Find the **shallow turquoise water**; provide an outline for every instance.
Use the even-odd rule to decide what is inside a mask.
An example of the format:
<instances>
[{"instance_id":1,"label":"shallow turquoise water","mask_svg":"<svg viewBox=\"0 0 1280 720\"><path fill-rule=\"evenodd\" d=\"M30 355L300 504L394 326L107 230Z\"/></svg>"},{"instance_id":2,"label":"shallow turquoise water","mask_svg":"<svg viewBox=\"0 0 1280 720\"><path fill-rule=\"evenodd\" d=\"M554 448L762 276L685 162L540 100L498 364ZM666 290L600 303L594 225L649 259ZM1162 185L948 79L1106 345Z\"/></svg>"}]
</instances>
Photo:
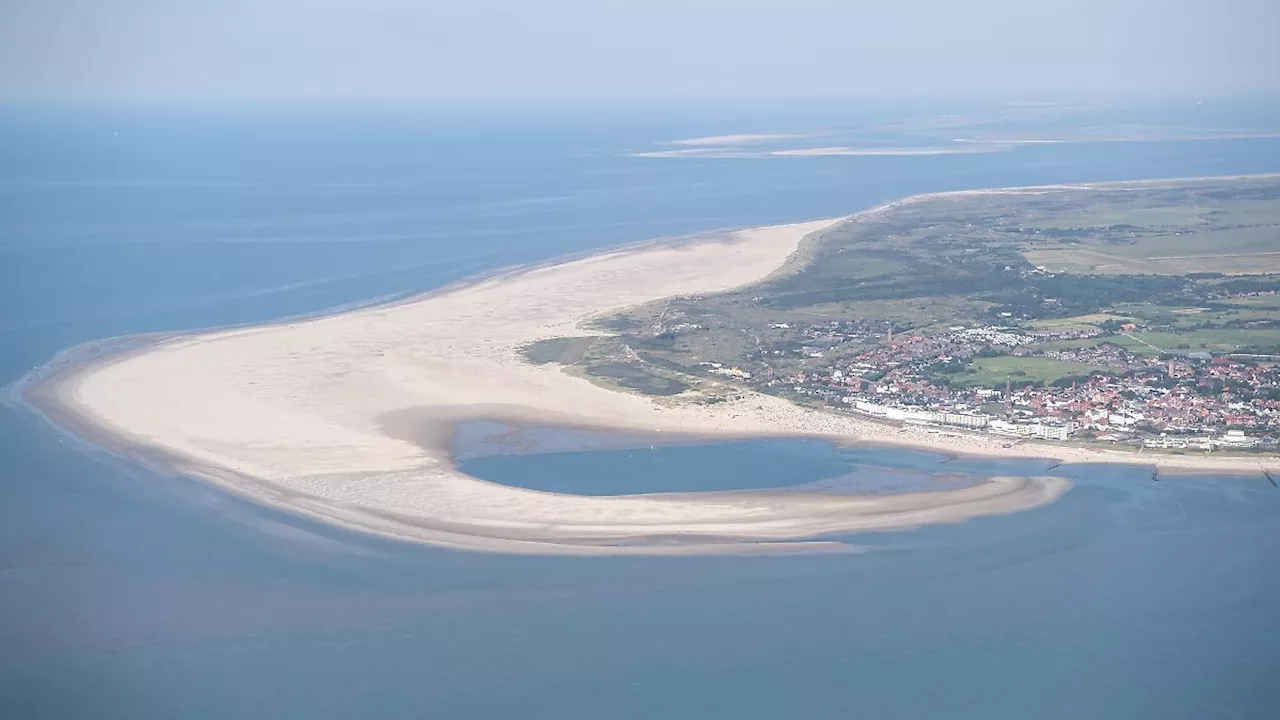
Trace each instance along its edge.
<instances>
[{"instance_id":1,"label":"shallow turquoise water","mask_svg":"<svg viewBox=\"0 0 1280 720\"><path fill-rule=\"evenodd\" d=\"M1265 718L1280 714L1277 553L1280 549L1280 495L1261 478L1164 477L1154 484L1144 468L1066 467L1077 486L1057 504L1031 512L957 525L849 538L866 554L754 558L528 558L457 553L360 537L252 506L186 479L161 477L81 449L19 408L0 409L0 716L29 717L779 718ZM618 157L669 139L825 120L736 112L690 116L654 110L646 113L440 115L404 117L151 114L7 115L0 138L0 374L5 384L72 344L119 334L265 320L424 289L502 265L678 232L838 215L911 192L1001 185L1280 170L1280 140L1035 147L997 155L670 163ZM766 449L727 446L659 451L677 484L820 480L837 462L825 447ZM486 478L518 484L540 473L586 488L598 485L602 468L633 489L654 475L615 450L487 460ZM860 449L855 462L912 478L940 464L936 454ZM1044 471L1042 460L942 467L975 474ZM793 476L772 471L778 452L796 454Z\"/></svg>"}]
</instances>

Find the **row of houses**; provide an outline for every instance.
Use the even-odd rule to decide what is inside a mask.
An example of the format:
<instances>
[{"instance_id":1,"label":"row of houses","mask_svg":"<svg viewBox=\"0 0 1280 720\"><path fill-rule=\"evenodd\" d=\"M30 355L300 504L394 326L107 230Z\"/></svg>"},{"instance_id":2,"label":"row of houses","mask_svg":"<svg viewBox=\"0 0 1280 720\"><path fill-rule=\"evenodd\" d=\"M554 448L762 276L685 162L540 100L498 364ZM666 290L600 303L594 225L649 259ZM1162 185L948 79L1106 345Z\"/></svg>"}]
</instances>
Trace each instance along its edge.
<instances>
[{"instance_id":1,"label":"row of houses","mask_svg":"<svg viewBox=\"0 0 1280 720\"><path fill-rule=\"evenodd\" d=\"M989 433L1008 437L1065 440L1078 428L1074 423L1054 424L1040 422L1028 423L1016 423L981 414L926 410L878 404L860 400L855 396L847 396L841 400L857 411L878 418L912 424L938 425L977 430L985 429Z\"/></svg>"},{"instance_id":2,"label":"row of houses","mask_svg":"<svg viewBox=\"0 0 1280 720\"><path fill-rule=\"evenodd\" d=\"M1215 436L1206 435L1194 437L1182 437L1163 434L1159 437L1147 438L1144 442L1144 447L1163 449L1202 449L1209 450L1217 448L1249 448L1261 445L1270 445L1275 443L1274 439L1270 437L1260 438L1252 437L1246 434L1241 430L1227 430L1222 436Z\"/></svg>"}]
</instances>

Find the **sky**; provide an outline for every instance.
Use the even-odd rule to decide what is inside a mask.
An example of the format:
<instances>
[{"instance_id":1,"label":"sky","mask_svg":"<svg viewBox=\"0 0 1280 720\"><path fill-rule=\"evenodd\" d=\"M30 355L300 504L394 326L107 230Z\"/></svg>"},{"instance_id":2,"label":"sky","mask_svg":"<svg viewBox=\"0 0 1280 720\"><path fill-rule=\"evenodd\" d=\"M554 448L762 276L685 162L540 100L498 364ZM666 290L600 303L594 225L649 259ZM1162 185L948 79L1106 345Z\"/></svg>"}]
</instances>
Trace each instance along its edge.
<instances>
[{"instance_id":1,"label":"sky","mask_svg":"<svg viewBox=\"0 0 1280 720\"><path fill-rule=\"evenodd\" d=\"M735 98L1003 96L1032 97L1090 94L1190 97L1280 91L1279 0L673 0L0 0L0 100L108 101L477 100L523 99Z\"/></svg>"}]
</instances>

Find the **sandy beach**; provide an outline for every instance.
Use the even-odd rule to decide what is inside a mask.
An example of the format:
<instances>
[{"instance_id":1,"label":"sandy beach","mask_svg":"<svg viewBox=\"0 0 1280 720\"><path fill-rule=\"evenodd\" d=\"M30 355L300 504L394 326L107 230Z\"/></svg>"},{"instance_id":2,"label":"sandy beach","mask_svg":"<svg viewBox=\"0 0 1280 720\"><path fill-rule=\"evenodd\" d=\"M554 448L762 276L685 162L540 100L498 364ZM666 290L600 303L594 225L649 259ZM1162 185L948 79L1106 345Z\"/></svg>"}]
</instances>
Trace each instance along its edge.
<instances>
[{"instance_id":1,"label":"sandy beach","mask_svg":"<svg viewBox=\"0 0 1280 720\"><path fill-rule=\"evenodd\" d=\"M670 296L726 290L756 281L780 267L804 238L844 219L756 228L640 246L504 274L407 301L302 321L177 336L59 370L33 386L27 397L56 421L92 442L179 473L192 475L254 500L368 533L456 548L544 554L625 554L844 550L848 546L821 540L822 535L950 522L1043 506L1069 489L1066 479L999 477L959 490L872 497L769 492L590 497L544 493L488 483L458 472L448 450L451 427L463 419L505 419L715 437L762 435L811 436L933 448L947 452L1056 458L1068 462L1153 463L1153 456L1078 447L1023 445L1010 448L981 436L945 436L799 407L784 400L755 394L711 406L610 391L549 365L535 366L521 358L520 347L539 339L589 334L582 322L603 313ZM1257 458L1163 456L1161 468L1257 472ZM867 211L873 213L922 198L915 197Z\"/></svg>"}]
</instances>

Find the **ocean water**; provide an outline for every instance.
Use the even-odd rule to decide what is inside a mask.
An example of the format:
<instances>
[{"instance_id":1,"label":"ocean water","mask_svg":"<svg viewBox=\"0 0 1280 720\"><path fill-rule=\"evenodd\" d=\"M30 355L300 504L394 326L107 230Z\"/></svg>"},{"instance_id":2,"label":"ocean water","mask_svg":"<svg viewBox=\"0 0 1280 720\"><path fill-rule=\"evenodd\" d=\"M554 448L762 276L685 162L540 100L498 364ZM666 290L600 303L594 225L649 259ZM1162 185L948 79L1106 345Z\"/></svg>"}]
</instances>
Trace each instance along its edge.
<instances>
[{"instance_id":1,"label":"ocean water","mask_svg":"<svg viewBox=\"0 0 1280 720\"><path fill-rule=\"evenodd\" d=\"M1280 713L1274 670L1280 658L1280 494L1260 477L1163 476L1155 483L1144 468L1062 467L1077 485L1058 503L1035 511L955 525L851 537L865 552L835 556L664 558L532 558L450 552L366 538L266 510L181 478L167 478L85 449L10 402L0 418L0 716L26 717L825 718L1268 718ZM945 107L427 108L412 110L181 111L16 109L0 117L0 385L7 385L66 347L109 336L270 320L412 294L491 269L653 237L843 214L915 192L1009 185L1280 171L1280 140L1268 138L1047 145L981 155L673 160L627 157L679 138L765 130L861 128L888 142L895 117L946 113ZM773 441L646 451L614 448L524 456L472 456L464 462L488 479L517 485L557 477L586 492L604 467L633 490L649 490L655 458L672 467L670 490L827 481L840 461L919 481L933 466L974 475L1045 471L1046 461L967 461L959 468L929 453L862 448L851 461L819 443ZM1096 110L1087 123L1159 120L1170 125L1277 129L1273 107L1233 106ZM1037 118L1037 130L1081 120Z\"/></svg>"}]
</instances>

